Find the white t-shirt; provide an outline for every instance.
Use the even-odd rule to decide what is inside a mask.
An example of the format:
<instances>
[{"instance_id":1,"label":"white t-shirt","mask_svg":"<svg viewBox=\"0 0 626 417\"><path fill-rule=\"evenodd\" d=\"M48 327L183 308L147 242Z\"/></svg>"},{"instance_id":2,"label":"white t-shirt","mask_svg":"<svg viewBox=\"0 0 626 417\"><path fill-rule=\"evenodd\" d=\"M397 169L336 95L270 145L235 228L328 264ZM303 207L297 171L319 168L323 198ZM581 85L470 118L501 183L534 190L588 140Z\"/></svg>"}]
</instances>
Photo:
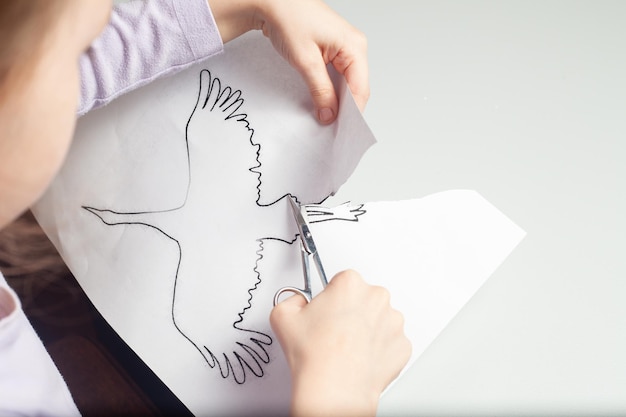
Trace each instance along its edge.
<instances>
[{"instance_id":1,"label":"white t-shirt","mask_svg":"<svg viewBox=\"0 0 626 417\"><path fill-rule=\"evenodd\" d=\"M5 279L0 272L0 416L76 416L80 415L66 384L35 331L26 317L16 294L7 284Z\"/></svg>"}]
</instances>

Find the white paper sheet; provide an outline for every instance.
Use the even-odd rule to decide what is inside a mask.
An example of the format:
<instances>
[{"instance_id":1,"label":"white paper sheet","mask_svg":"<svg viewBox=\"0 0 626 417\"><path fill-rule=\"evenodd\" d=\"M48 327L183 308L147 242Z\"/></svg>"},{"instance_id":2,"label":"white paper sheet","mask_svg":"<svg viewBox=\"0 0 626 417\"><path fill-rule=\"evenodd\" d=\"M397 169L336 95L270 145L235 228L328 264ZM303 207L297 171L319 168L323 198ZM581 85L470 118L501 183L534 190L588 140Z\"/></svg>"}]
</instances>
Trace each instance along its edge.
<instances>
[{"instance_id":1,"label":"white paper sheet","mask_svg":"<svg viewBox=\"0 0 626 417\"><path fill-rule=\"evenodd\" d=\"M346 180L374 139L343 84L339 122L324 128L313 119L309 95L299 76L279 58L261 34L253 34L229 44L224 55L135 92L81 119L68 160L45 196L34 208L35 215L96 307L119 334L187 406L198 415L286 414L290 394L288 370L268 321L274 292L282 285L301 283L302 277L294 224L284 197L288 192L309 203L322 201ZM407 332L414 344L414 357L420 354L521 239L523 232L474 192L448 192L415 201L339 206L313 228L329 274L347 267L359 269L369 281L390 288L394 302L407 316Z\"/></svg>"}]
</instances>

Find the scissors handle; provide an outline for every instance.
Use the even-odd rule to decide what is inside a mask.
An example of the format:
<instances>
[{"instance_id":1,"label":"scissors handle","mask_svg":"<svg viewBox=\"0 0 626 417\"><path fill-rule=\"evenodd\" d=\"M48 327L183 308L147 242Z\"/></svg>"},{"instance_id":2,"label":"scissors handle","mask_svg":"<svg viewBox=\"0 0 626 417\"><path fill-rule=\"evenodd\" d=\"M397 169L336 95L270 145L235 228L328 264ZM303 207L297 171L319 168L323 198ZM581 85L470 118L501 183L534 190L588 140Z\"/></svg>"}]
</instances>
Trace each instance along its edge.
<instances>
[{"instance_id":1,"label":"scissors handle","mask_svg":"<svg viewBox=\"0 0 626 417\"><path fill-rule=\"evenodd\" d=\"M312 292L309 260L309 256L313 257L323 288L329 283L324 270L311 233L308 225L302 214L300 205L296 203L293 197L289 197L289 201L300 232L300 246L302 270L304 278L304 289L291 286L281 287L275 294L273 302L275 307L279 302L279 297L284 293L289 292L302 295L308 303L312 301Z\"/></svg>"},{"instance_id":2,"label":"scissors handle","mask_svg":"<svg viewBox=\"0 0 626 417\"><path fill-rule=\"evenodd\" d=\"M276 293L274 297L273 304L275 306L279 303L279 299L282 294L287 293L291 293L298 294L304 297L308 304L312 300L312 295L310 290L305 290L295 287L288 286L280 288Z\"/></svg>"},{"instance_id":3,"label":"scissors handle","mask_svg":"<svg viewBox=\"0 0 626 417\"><path fill-rule=\"evenodd\" d=\"M308 254L305 247L301 244L300 248L301 256L302 268L304 280L304 288L299 288L292 286L286 286L279 289L275 294L273 303L275 307L279 301L279 297L283 294L289 292L302 295L308 303L312 300L312 291L311 286L310 271Z\"/></svg>"}]
</instances>

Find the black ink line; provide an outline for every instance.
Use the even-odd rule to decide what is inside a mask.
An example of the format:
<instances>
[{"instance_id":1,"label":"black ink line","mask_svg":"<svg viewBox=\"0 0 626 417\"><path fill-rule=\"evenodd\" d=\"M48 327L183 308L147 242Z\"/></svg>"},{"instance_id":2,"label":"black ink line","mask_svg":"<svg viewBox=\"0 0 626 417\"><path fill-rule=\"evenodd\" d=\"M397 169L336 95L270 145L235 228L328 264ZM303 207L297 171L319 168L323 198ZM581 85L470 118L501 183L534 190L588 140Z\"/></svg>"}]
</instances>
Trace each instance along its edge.
<instances>
[{"instance_id":1,"label":"black ink line","mask_svg":"<svg viewBox=\"0 0 626 417\"><path fill-rule=\"evenodd\" d=\"M218 368L220 375L225 379L230 377L238 384L245 384L246 375L250 373L257 377L264 377L264 366L270 363L269 347L273 342L271 336L263 332L242 327L245 313L252 308L254 293L263 282L259 269L259 263L263 258L263 244L265 240L274 240L294 245L300 235L295 234L291 239L268 237L258 238L259 246L256 252L257 258L253 270L257 280L247 289L248 297L243 308L237 315L237 319L232 323L232 327L238 331L247 334L246 343L235 341L236 348L230 352L215 353L203 343L199 344L180 327L175 314L177 292L184 253L183 246L179 240L162 228L141 219L142 216L169 213L182 209L188 203L192 181L192 171L189 138L190 125L197 111L209 107L209 111L220 110L224 115L224 120L230 120L241 123L250 134L248 140L255 153L256 164L247 170L256 176L256 205L260 207L269 207L292 195L287 193L269 204L261 204L262 173L261 169L261 144L254 141L255 130L250 126L246 113L240 111L245 102L241 90L234 90L228 86L223 87L219 78L213 76L209 70L204 69L199 72L199 86L195 104L185 126L185 147L187 155L187 172L188 176L184 201L178 206L165 210L124 212L87 206L81 207L95 215L107 226L124 225L133 225L146 226L160 232L167 238L176 243L178 256L172 296L171 319L175 328L201 355L210 368ZM309 211L311 216L319 216L320 220L312 220L311 223L333 220L358 221L358 217L365 213L361 205L347 212L355 218L333 217L334 211L321 209ZM137 221L107 221L104 216L114 218L118 216L137 217ZM203 85L205 75L209 84ZM207 86L206 97L201 96ZM326 200L328 196L323 198L322 202ZM216 280L220 277L210 277Z\"/></svg>"},{"instance_id":2,"label":"black ink line","mask_svg":"<svg viewBox=\"0 0 626 417\"><path fill-rule=\"evenodd\" d=\"M252 306L253 293L261 283L261 277L256 264L253 269L256 276L256 281L252 288L247 289L249 296L246 305L238 315L238 319L232 323L233 328L249 335L249 343L235 342L238 347L250 357L250 360L234 349L230 354L222 353L223 359L219 360L217 356L206 346L201 347L181 329L177 322L175 311L178 281L181 263L184 255L184 251L180 241L161 228L145 221L107 221L104 217L105 213L115 216L136 216L172 212L180 209L187 204L192 180L192 173L190 147L188 133L194 116L200 107L203 109L210 105L210 112L218 109L225 114L224 120L231 120L242 123L245 128L250 132L249 142L255 151L257 165L248 170L257 175L257 202L260 197L261 177L260 166L260 145L253 142L254 129L251 128L247 119L247 114L238 112L244 103L241 90L234 90L227 86L223 88L220 80L205 69L200 71L199 78L200 84L194 107L186 124L185 146L187 155L187 167L188 179L185 198L181 205L170 209L158 211L144 211L124 212L108 209L100 209L83 205L84 209L97 216L105 224L109 226L118 225L136 225L149 227L160 232L169 239L176 243L178 250L178 261L174 283L171 311L171 319L178 332L198 350L208 365L212 368L217 366L223 378L231 377L239 384L245 383L247 370L258 377L263 376L263 364L269 363L270 359L267 349L273 342L272 338L265 333L241 327L244 315ZM206 97L202 97L203 87L207 87ZM203 79L205 75L209 85L203 85ZM242 372L236 372L235 368L239 368ZM233 356L234 362L229 356ZM237 363L238 367L232 364Z\"/></svg>"}]
</instances>

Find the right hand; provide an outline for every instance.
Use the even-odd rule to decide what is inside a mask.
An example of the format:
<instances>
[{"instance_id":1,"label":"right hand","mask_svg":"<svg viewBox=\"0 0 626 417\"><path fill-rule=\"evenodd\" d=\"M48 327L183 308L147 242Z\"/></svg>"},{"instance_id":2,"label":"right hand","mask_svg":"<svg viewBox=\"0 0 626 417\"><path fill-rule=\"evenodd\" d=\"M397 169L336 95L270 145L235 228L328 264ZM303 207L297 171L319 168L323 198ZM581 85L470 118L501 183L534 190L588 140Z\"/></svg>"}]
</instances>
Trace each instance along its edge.
<instances>
[{"instance_id":1,"label":"right hand","mask_svg":"<svg viewBox=\"0 0 626 417\"><path fill-rule=\"evenodd\" d=\"M325 289L307 305L302 296L293 296L279 303L272 311L270 321L282 347L291 370L293 383L292 415L375 415L380 394L399 373L407 362L411 353L411 346L403 331L403 315L390 307L389 294L385 288L368 285L356 271L345 271L336 275Z\"/></svg>"}]
</instances>

